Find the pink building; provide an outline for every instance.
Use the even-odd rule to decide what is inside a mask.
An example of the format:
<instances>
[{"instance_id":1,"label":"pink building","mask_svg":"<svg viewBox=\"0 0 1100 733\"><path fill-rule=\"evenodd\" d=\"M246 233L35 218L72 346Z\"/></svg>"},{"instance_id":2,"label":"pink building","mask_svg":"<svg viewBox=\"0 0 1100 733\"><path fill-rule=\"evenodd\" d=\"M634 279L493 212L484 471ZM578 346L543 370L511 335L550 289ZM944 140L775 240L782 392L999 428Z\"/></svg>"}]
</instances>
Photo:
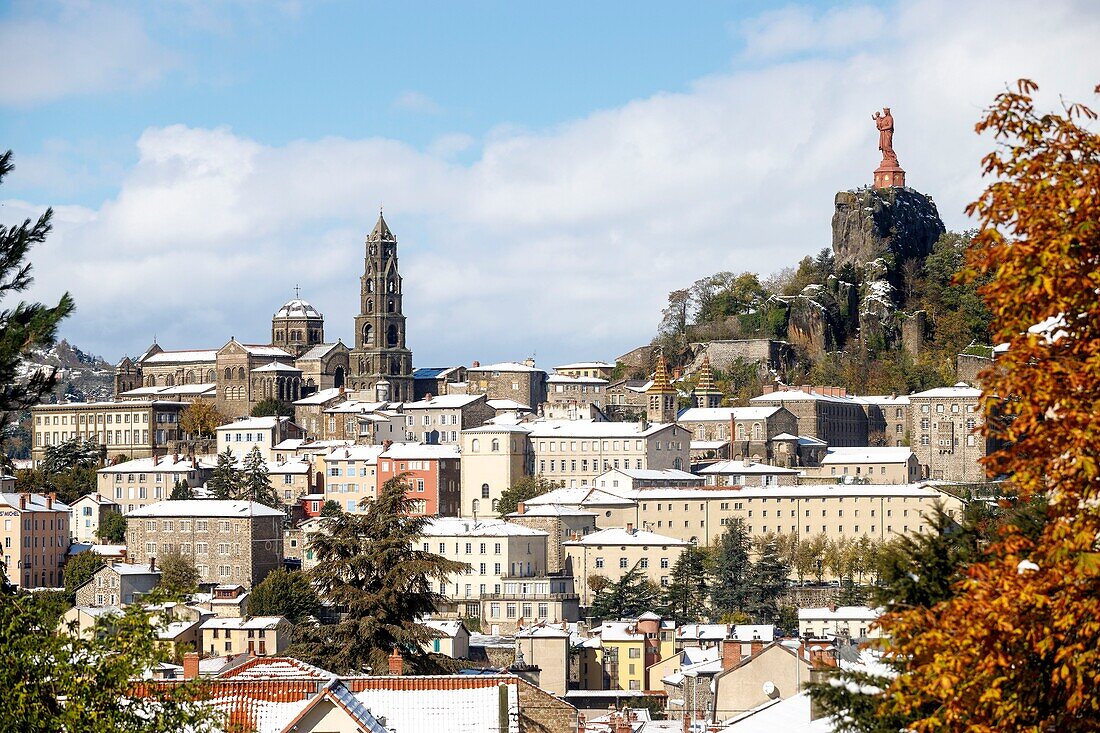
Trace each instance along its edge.
<instances>
[{"instance_id":1,"label":"pink building","mask_svg":"<svg viewBox=\"0 0 1100 733\"><path fill-rule=\"evenodd\" d=\"M10 583L23 588L46 587L54 588L63 586L62 570L70 543L70 506L56 500L55 494L11 493L0 493L0 543L3 555L3 570Z\"/></svg>"}]
</instances>

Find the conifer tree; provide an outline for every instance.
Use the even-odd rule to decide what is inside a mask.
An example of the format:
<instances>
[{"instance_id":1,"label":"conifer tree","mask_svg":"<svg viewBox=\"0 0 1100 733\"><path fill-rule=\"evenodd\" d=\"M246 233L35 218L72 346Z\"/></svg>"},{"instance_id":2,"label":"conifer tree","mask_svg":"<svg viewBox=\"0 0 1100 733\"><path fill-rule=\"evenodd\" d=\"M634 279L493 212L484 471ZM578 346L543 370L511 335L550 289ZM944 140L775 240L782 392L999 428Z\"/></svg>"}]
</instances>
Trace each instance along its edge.
<instances>
[{"instance_id":1,"label":"conifer tree","mask_svg":"<svg viewBox=\"0 0 1100 733\"><path fill-rule=\"evenodd\" d=\"M410 515L411 501L406 498L407 484L403 475L385 481L376 500L365 504L366 513L340 513L327 518L326 531L313 534L311 544L319 563L308 574L323 600L348 610L339 623L300 629L299 639L289 652L337 673L361 673L368 667L382 671L392 650L399 647L410 669L424 673L440 669L420 646L431 639L430 632L416 621L434 610L442 600L441 586L451 574L464 570L468 566L421 549L420 535L428 518Z\"/></svg>"},{"instance_id":2,"label":"conifer tree","mask_svg":"<svg viewBox=\"0 0 1100 733\"><path fill-rule=\"evenodd\" d=\"M714 583L711 589L711 602L717 616L725 616L736 612L749 613L753 605L752 596L753 569L750 559L750 541L743 520L735 517L721 536L715 552L714 571Z\"/></svg>"},{"instance_id":3,"label":"conifer tree","mask_svg":"<svg viewBox=\"0 0 1100 733\"><path fill-rule=\"evenodd\" d=\"M709 562L709 553L703 548L691 546L682 553L673 567L670 582L664 593L664 604L669 617L681 623L697 622L707 617L707 608L710 590L708 582Z\"/></svg>"},{"instance_id":4,"label":"conifer tree","mask_svg":"<svg viewBox=\"0 0 1100 733\"><path fill-rule=\"evenodd\" d=\"M244 459L242 470L239 477L240 483L239 495L241 499L260 503L273 508L282 509L282 503L275 488L271 484L268 474L266 463L258 447L254 447Z\"/></svg>"},{"instance_id":5,"label":"conifer tree","mask_svg":"<svg viewBox=\"0 0 1100 733\"><path fill-rule=\"evenodd\" d=\"M212 473L207 483L211 496L216 499L235 499L240 495L241 479L239 470L236 466L236 458L227 446L225 451L218 454L215 468Z\"/></svg>"},{"instance_id":6,"label":"conifer tree","mask_svg":"<svg viewBox=\"0 0 1100 733\"><path fill-rule=\"evenodd\" d=\"M248 612L256 616L283 616L293 623L298 624L310 617L316 617L320 609L320 604L317 594L305 573L278 568L267 575L263 581L255 586L249 595Z\"/></svg>"},{"instance_id":7,"label":"conifer tree","mask_svg":"<svg viewBox=\"0 0 1100 733\"><path fill-rule=\"evenodd\" d=\"M644 577L637 564L618 580L610 582L597 593L589 610L589 615L598 620L632 618L648 611L655 611L659 609L660 591L658 587Z\"/></svg>"},{"instance_id":8,"label":"conifer tree","mask_svg":"<svg viewBox=\"0 0 1100 733\"><path fill-rule=\"evenodd\" d=\"M71 298L67 292L54 307L20 301L0 310L0 435L7 435L7 428L17 420L20 413L39 402L56 385L56 371L36 371L26 378L20 373L21 359L34 350L49 347L54 343L58 324L75 309ZM34 223L29 218L14 226L0 225L0 300L24 291L33 283L30 262L24 262L31 247L44 242L51 229L52 209L48 209ZM0 155L0 184L13 168L11 150Z\"/></svg>"},{"instance_id":9,"label":"conifer tree","mask_svg":"<svg viewBox=\"0 0 1100 733\"><path fill-rule=\"evenodd\" d=\"M169 500L183 500L194 499L195 495L193 490L184 480L177 480L174 485L169 497Z\"/></svg>"},{"instance_id":10,"label":"conifer tree","mask_svg":"<svg viewBox=\"0 0 1100 733\"><path fill-rule=\"evenodd\" d=\"M778 616L777 600L786 587L790 571L780 558L775 540L763 543L758 559L752 566L749 578L749 598L747 612L755 623L775 623Z\"/></svg>"}]
</instances>

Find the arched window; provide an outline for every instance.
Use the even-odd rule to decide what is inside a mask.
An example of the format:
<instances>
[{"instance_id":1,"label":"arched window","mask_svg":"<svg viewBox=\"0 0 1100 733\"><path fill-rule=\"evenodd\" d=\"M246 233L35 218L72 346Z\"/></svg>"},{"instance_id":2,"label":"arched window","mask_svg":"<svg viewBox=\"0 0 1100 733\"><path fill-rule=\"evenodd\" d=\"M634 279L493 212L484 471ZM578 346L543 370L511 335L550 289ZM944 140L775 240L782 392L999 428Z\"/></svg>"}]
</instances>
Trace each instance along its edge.
<instances>
[{"instance_id":1,"label":"arched window","mask_svg":"<svg viewBox=\"0 0 1100 733\"><path fill-rule=\"evenodd\" d=\"M171 375L166 375L165 380L165 385L168 386L174 386L174 377Z\"/></svg>"},{"instance_id":2,"label":"arched window","mask_svg":"<svg viewBox=\"0 0 1100 733\"><path fill-rule=\"evenodd\" d=\"M387 302L387 312L392 313L396 311L395 305L395 301L393 298L389 298Z\"/></svg>"},{"instance_id":3,"label":"arched window","mask_svg":"<svg viewBox=\"0 0 1100 733\"><path fill-rule=\"evenodd\" d=\"M238 367L237 374L237 378L242 381L246 379L245 370L243 366Z\"/></svg>"},{"instance_id":4,"label":"arched window","mask_svg":"<svg viewBox=\"0 0 1100 733\"><path fill-rule=\"evenodd\" d=\"M374 309L374 300L367 300L366 305L366 313L373 313Z\"/></svg>"},{"instance_id":5,"label":"arched window","mask_svg":"<svg viewBox=\"0 0 1100 733\"><path fill-rule=\"evenodd\" d=\"M753 440L761 440L762 431L761 424L757 422L753 424Z\"/></svg>"},{"instance_id":6,"label":"arched window","mask_svg":"<svg viewBox=\"0 0 1100 733\"><path fill-rule=\"evenodd\" d=\"M387 333L387 342L388 346L393 347L397 345L398 341L398 330L396 325L392 324L388 326ZM394 374L398 371L395 369Z\"/></svg>"},{"instance_id":7,"label":"arched window","mask_svg":"<svg viewBox=\"0 0 1100 733\"><path fill-rule=\"evenodd\" d=\"M683 462L681 458L677 457L674 461L674 466L673 464L674 469L679 470L683 470Z\"/></svg>"},{"instance_id":8,"label":"arched window","mask_svg":"<svg viewBox=\"0 0 1100 733\"><path fill-rule=\"evenodd\" d=\"M194 384L194 371L188 370L185 375L184 384Z\"/></svg>"},{"instance_id":9,"label":"arched window","mask_svg":"<svg viewBox=\"0 0 1100 733\"><path fill-rule=\"evenodd\" d=\"M474 513L477 513L480 509L480 502L477 498L472 501L472 509Z\"/></svg>"},{"instance_id":10,"label":"arched window","mask_svg":"<svg viewBox=\"0 0 1100 733\"><path fill-rule=\"evenodd\" d=\"M275 340L278 341L282 341L283 339L283 331L281 330L277 330Z\"/></svg>"},{"instance_id":11,"label":"arched window","mask_svg":"<svg viewBox=\"0 0 1100 733\"><path fill-rule=\"evenodd\" d=\"M224 379L228 381L232 379L232 370L229 366L224 369Z\"/></svg>"},{"instance_id":12,"label":"arched window","mask_svg":"<svg viewBox=\"0 0 1100 733\"><path fill-rule=\"evenodd\" d=\"M482 485L481 490L482 494L482 498L489 498L490 494L490 486L486 483Z\"/></svg>"},{"instance_id":13,"label":"arched window","mask_svg":"<svg viewBox=\"0 0 1100 733\"><path fill-rule=\"evenodd\" d=\"M736 424L736 436L738 440L743 440L745 431L744 430L744 424Z\"/></svg>"},{"instance_id":14,"label":"arched window","mask_svg":"<svg viewBox=\"0 0 1100 733\"><path fill-rule=\"evenodd\" d=\"M373 293L374 291L374 284L373 280L369 279L368 278L366 286L368 294L369 293Z\"/></svg>"},{"instance_id":15,"label":"arched window","mask_svg":"<svg viewBox=\"0 0 1100 733\"><path fill-rule=\"evenodd\" d=\"M397 375L401 373L401 363L399 359L395 358L391 360L391 375Z\"/></svg>"},{"instance_id":16,"label":"arched window","mask_svg":"<svg viewBox=\"0 0 1100 733\"><path fill-rule=\"evenodd\" d=\"M480 440L476 438L471 441L471 448L472 452L478 452L480 448Z\"/></svg>"},{"instance_id":17,"label":"arched window","mask_svg":"<svg viewBox=\"0 0 1100 733\"><path fill-rule=\"evenodd\" d=\"M494 512L498 511L498 499L493 499L491 503L491 507Z\"/></svg>"},{"instance_id":18,"label":"arched window","mask_svg":"<svg viewBox=\"0 0 1100 733\"><path fill-rule=\"evenodd\" d=\"M387 293L396 293L396 284L394 280L390 279L387 283Z\"/></svg>"},{"instance_id":19,"label":"arched window","mask_svg":"<svg viewBox=\"0 0 1100 733\"><path fill-rule=\"evenodd\" d=\"M216 370L210 369L207 374L207 383L216 383Z\"/></svg>"},{"instance_id":20,"label":"arched window","mask_svg":"<svg viewBox=\"0 0 1100 733\"><path fill-rule=\"evenodd\" d=\"M370 324L365 324L363 328L363 340L364 346L374 346L374 327Z\"/></svg>"},{"instance_id":21,"label":"arched window","mask_svg":"<svg viewBox=\"0 0 1100 733\"><path fill-rule=\"evenodd\" d=\"M491 450L494 452L498 452L500 449L500 443L499 439L494 438L491 443Z\"/></svg>"}]
</instances>

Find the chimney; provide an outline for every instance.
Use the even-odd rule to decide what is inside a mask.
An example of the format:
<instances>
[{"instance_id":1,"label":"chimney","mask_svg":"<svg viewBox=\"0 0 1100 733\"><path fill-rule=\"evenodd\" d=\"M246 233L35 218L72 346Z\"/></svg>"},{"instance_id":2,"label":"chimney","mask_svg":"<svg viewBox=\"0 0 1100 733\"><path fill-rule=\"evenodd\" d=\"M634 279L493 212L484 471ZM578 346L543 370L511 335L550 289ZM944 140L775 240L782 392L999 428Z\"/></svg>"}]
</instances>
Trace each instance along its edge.
<instances>
[{"instance_id":1,"label":"chimney","mask_svg":"<svg viewBox=\"0 0 1100 733\"><path fill-rule=\"evenodd\" d=\"M159 465L160 461L160 456L156 454L153 457L153 465L155 466Z\"/></svg>"},{"instance_id":2,"label":"chimney","mask_svg":"<svg viewBox=\"0 0 1100 733\"><path fill-rule=\"evenodd\" d=\"M721 646L722 669L727 670L732 668L741 662L741 643L730 634L727 638L722 641Z\"/></svg>"},{"instance_id":3,"label":"chimney","mask_svg":"<svg viewBox=\"0 0 1100 733\"><path fill-rule=\"evenodd\" d=\"M345 388L344 386L340 386L338 392L338 396L342 398L345 394Z\"/></svg>"},{"instance_id":4,"label":"chimney","mask_svg":"<svg viewBox=\"0 0 1100 733\"><path fill-rule=\"evenodd\" d=\"M389 440L385 440L384 439L383 444L384 451L389 450L393 443L393 441Z\"/></svg>"},{"instance_id":5,"label":"chimney","mask_svg":"<svg viewBox=\"0 0 1100 733\"><path fill-rule=\"evenodd\" d=\"M429 392L425 394L425 401L431 401L434 397L434 395L430 392Z\"/></svg>"},{"instance_id":6,"label":"chimney","mask_svg":"<svg viewBox=\"0 0 1100 733\"><path fill-rule=\"evenodd\" d=\"M152 556L149 559L149 567L150 571L155 571L156 569L155 558L156 557Z\"/></svg>"},{"instance_id":7,"label":"chimney","mask_svg":"<svg viewBox=\"0 0 1100 733\"><path fill-rule=\"evenodd\" d=\"M193 454L192 459L192 468L197 468L197 458Z\"/></svg>"},{"instance_id":8,"label":"chimney","mask_svg":"<svg viewBox=\"0 0 1100 733\"><path fill-rule=\"evenodd\" d=\"M633 727L629 719L625 715L620 715L615 728L615 733L633 733Z\"/></svg>"},{"instance_id":9,"label":"chimney","mask_svg":"<svg viewBox=\"0 0 1100 733\"><path fill-rule=\"evenodd\" d=\"M535 361L533 357L529 357L524 360L523 364L530 368L535 368Z\"/></svg>"},{"instance_id":10,"label":"chimney","mask_svg":"<svg viewBox=\"0 0 1100 733\"><path fill-rule=\"evenodd\" d=\"M633 523L629 522L627 523L626 524L626 530L628 534L633 535L634 533L634 527Z\"/></svg>"},{"instance_id":11,"label":"chimney","mask_svg":"<svg viewBox=\"0 0 1100 733\"><path fill-rule=\"evenodd\" d=\"M403 673L403 659L395 646L392 653L389 657L388 662L389 674L395 676L401 676Z\"/></svg>"},{"instance_id":12,"label":"chimney","mask_svg":"<svg viewBox=\"0 0 1100 733\"><path fill-rule=\"evenodd\" d=\"M50 492L47 497L47 509L52 509L53 505L56 500L56 492Z\"/></svg>"},{"instance_id":13,"label":"chimney","mask_svg":"<svg viewBox=\"0 0 1100 733\"><path fill-rule=\"evenodd\" d=\"M762 640L755 639L750 642L750 655L755 656L761 652L762 652L764 645Z\"/></svg>"},{"instance_id":14,"label":"chimney","mask_svg":"<svg viewBox=\"0 0 1100 733\"><path fill-rule=\"evenodd\" d=\"M830 646L815 645L809 648L809 661L812 667L836 667L837 665L834 648Z\"/></svg>"},{"instance_id":15,"label":"chimney","mask_svg":"<svg viewBox=\"0 0 1100 733\"><path fill-rule=\"evenodd\" d=\"M19 501L21 511L22 510L26 510L29 497L29 494L25 493L21 493Z\"/></svg>"},{"instance_id":16,"label":"chimney","mask_svg":"<svg viewBox=\"0 0 1100 733\"><path fill-rule=\"evenodd\" d=\"M840 387L839 390L839 396L842 397L847 397L847 391L846 387Z\"/></svg>"},{"instance_id":17,"label":"chimney","mask_svg":"<svg viewBox=\"0 0 1100 733\"><path fill-rule=\"evenodd\" d=\"M183 671L184 679L196 679L199 675L199 671L200 653L191 651L183 654Z\"/></svg>"},{"instance_id":18,"label":"chimney","mask_svg":"<svg viewBox=\"0 0 1100 733\"><path fill-rule=\"evenodd\" d=\"M525 502L517 502L517 513L522 514L526 513L526 507Z\"/></svg>"},{"instance_id":19,"label":"chimney","mask_svg":"<svg viewBox=\"0 0 1100 733\"><path fill-rule=\"evenodd\" d=\"M479 368L480 366L480 362L476 360L472 362L472 368Z\"/></svg>"},{"instance_id":20,"label":"chimney","mask_svg":"<svg viewBox=\"0 0 1100 733\"><path fill-rule=\"evenodd\" d=\"M178 452L174 452L176 453L173 453L173 463L178 463L179 461L179 456Z\"/></svg>"},{"instance_id":21,"label":"chimney","mask_svg":"<svg viewBox=\"0 0 1100 733\"><path fill-rule=\"evenodd\" d=\"M804 384L800 386L801 391L808 392L812 391L812 389L811 385L805 384Z\"/></svg>"}]
</instances>

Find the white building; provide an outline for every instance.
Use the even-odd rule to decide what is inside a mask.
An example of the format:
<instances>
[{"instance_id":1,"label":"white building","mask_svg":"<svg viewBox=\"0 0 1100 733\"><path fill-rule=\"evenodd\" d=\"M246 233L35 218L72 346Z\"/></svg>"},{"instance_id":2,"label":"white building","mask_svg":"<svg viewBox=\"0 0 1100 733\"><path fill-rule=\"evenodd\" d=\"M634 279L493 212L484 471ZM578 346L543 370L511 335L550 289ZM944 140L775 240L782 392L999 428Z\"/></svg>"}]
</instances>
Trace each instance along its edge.
<instances>
[{"instance_id":1,"label":"white building","mask_svg":"<svg viewBox=\"0 0 1100 733\"><path fill-rule=\"evenodd\" d=\"M72 541L76 543L87 544L98 544L100 540L97 533L101 522L108 514L120 513L121 509L118 503L104 497L98 493L92 493L82 497L72 504L70 510L70 529Z\"/></svg>"},{"instance_id":2,"label":"white building","mask_svg":"<svg viewBox=\"0 0 1100 733\"><path fill-rule=\"evenodd\" d=\"M217 450L220 454L228 448L237 458L242 459L250 453L253 448L258 448L266 461L273 461L273 448L286 439L303 437L303 431L286 416L272 416L242 419L216 428L217 438Z\"/></svg>"},{"instance_id":3,"label":"white building","mask_svg":"<svg viewBox=\"0 0 1100 733\"><path fill-rule=\"evenodd\" d=\"M824 607L800 608L798 612L800 637L823 638L833 636L847 636L853 639L882 637L882 632L875 624L880 614L880 610L862 606L832 606Z\"/></svg>"}]
</instances>

